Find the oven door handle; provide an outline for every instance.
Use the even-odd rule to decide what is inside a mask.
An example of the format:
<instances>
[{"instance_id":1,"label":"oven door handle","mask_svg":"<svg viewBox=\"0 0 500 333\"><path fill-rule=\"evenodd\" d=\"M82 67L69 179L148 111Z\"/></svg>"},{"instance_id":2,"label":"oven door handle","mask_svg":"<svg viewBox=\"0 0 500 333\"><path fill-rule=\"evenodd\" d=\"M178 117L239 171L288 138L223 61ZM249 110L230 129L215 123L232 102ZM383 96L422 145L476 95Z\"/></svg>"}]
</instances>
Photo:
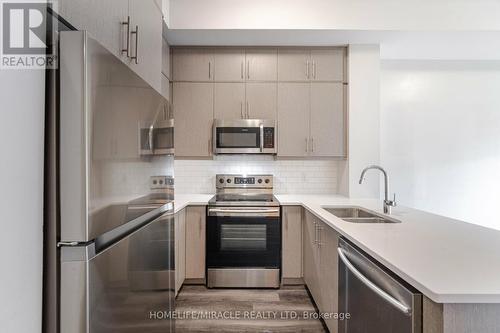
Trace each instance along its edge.
<instances>
[{"instance_id":1,"label":"oven door handle","mask_svg":"<svg viewBox=\"0 0 500 333\"><path fill-rule=\"evenodd\" d=\"M241 209L219 208L208 208L208 216L227 217L279 217L280 213L279 208L273 209Z\"/></svg>"}]
</instances>

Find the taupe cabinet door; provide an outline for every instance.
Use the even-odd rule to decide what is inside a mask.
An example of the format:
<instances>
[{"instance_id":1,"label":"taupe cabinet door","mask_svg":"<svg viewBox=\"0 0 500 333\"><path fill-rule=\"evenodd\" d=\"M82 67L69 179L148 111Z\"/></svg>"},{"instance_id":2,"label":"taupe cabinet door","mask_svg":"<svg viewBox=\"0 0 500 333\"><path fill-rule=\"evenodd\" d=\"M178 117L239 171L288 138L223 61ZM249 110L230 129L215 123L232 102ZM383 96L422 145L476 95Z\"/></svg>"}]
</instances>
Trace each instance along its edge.
<instances>
[{"instance_id":1,"label":"taupe cabinet door","mask_svg":"<svg viewBox=\"0 0 500 333\"><path fill-rule=\"evenodd\" d=\"M205 224L206 220L206 210L205 206L186 207L186 279L205 279L205 239L206 237L205 232L206 228Z\"/></svg>"},{"instance_id":2,"label":"taupe cabinet door","mask_svg":"<svg viewBox=\"0 0 500 333\"><path fill-rule=\"evenodd\" d=\"M313 156L344 156L344 111L343 90L344 88L342 83L311 83L311 122L310 126L311 134L310 154Z\"/></svg>"},{"instance_id":3,"label":"taupe cabinet door","mask_svg":"<svg viewBox=\"0 0 500 333\"><path fill-rule=\"evenodd\" d=\"M212 49L200 48L174 48L173 53L173 75L174 81L198 81L205 82L214 80L214 57Z\"/></svg>"},{"instance_id":4,"label":"taupe cabinet door","mask_svg":"<svg viewBox=\"0 0 500 333\"><path fill-rule=\"evenodd\" d=\"M306 211L305 213L304 228L304 242L303 246L304 260L304 279L316 303L321 310L322 308L321 304L322 298L321 294L322 292L320 282L320 256L318 244L318 220L310 212Z\"/></svg>"},{"instance_id":5,"label":"taupe cabinet door","mask_svg":"<svg viewBox=\"0 0 500 333\"><path fill-rule=\"evenodd\" d=\"M276 119L277 103L276 99L277 93L277 83L246 83L246 114L248 119Z\"/></svg>"},{"instance_id":6,"label":"taupe cabinet door","mask_svg":"<svg viewBox=\"0 0 500 333\"><path fill-rule=\"evenodd\" d=\"M223 48L221 49L217 49L214 56L215 60L215 82L244 82L245 80L246 69L245 62L245 53L244 49L235 49L231 48L227 49Z\"/></svg>"},{"instance_id":7,"label":"taupe cabinet door","mask_svg":"<svg viewBox=\"0 0 500 333\"><path fill-rule=\"evenodd\" d=\"M135 72L159 92L161 92L162 47L162 13L153 0L108 0L104 1L86 0L61 0L59 4L59 10L62 17L79 30L87 30L90 35L123 61ZM121 23L127 22L127 17L130 17L130 25L128 32L135 31L137 25L139 29L139 38L136 43L136 34L127 35L127 26ZM130 41L128 56L138 55L138 63L127 56L127 52L122 52L127 46L128 36Z\"/></svg>"},{"instance_id":8,"label":"taupe cabinet door","mask_svg":"<svg viewBox=\"0 0 500 333\"><path fill-rule=\"evenodd\" d=\"M176 156L183 157L203 157L211 155L211 142L213 115L213 83L174 82L173 87L173 99L175 126L175 150Z\"/></svg>"},{"instance_id":9,"label":"taupe cabinet door","mask_svg":"<svg viewBox=\"0 0 500 333\"><path fill-rule=\"evenodd\" d=\"M186 275L186 237L185 208L175 215L175 293L177 294L181 287L184 282Z\"/></svg>"},{"instance_id":10,"label":"taupe cabinet door","mask_svg":"<svg viewBox=\"0 0 500 333\"><path fill-rule=\"evenodd\" d=\"M277 81L277 49L269 48L263 48L261 49L258 48L254 49L246 49L246 81Z\"/></svg>"},{"instance_id":11,"label":"taupe cabinet door","mask_svg":"<svg viewBox=\"0 0 500 333\"><path fill-rule=\"evenodd\" d=\"M303 157L308 155L310 109L310 83L278 83L278 124L279 128L278 135L278 152L279 156Z\"/></svg>"},{"instance_id":12,"label":"taupe cabinet door","mask_svg":"<svg viewBox=\"0 0 500 333\"><path fill-rule=\"evenodd\" d=\"M338 313L338 258L337 253L339 234L333 229L322 222L320 223L318 235L319 235L320 269L321 302L319 302L321 305L320 309L322 312L333 313ZM325 320L330 332L338 332L338 321L333 319L327 319Z\"/></svg>"},{"instance_id":13,"label":"taupe cabinet door","mask_svg":"<svg viewBox=\"0 0 500 333\"><path fill-rule=\"evenodd\" d=\"M157 91L161 92L162 47L162 23L163 21L161 12L153 0L129 0L129 14L131 18L131 31L138 29L138 32L131 37L131 55L137 57L137 61L130 59L131 66L137 73L154 87Z\"/></svg>"},{"instance_id":14,"label":"taupe cabinet door","mask_svg":"<svg viewBox=\"0 0 500 333\"><path fill-rule=\"evenodd\" d=\"M334 313L338 312L338 260L337 251L339 234L334 229L330 227L306 210L305 212L304 231L304 240L303 244L304 248L304 280L310 291L316 304L321 312L330 313ZM330 319L325 321L331 333L332 332L337 332L337 320Z\"/></svg>"},{"instance_id":15,"label":"taupe cabinet door","mask_svg":"<svg viewBox=\"0 0 500 333\"><path fill-rule=\"evenodd\" d=\"M97 40L118 57L124 61L126 60L126 55L120 51L125 47L126 35L126 28L120 23L127 21L128 11L128 0L118 0L96 1L94 0L63 0L59 2L59 12L63 18L79 30L86 30Z\"/></svg>"},{"instance_id":16,"label":"taupe cabinet door","mask_svg":"<svg viewBox=\"0 0 500 333\"><path fill-rule=\"evenodd\" d=\"M214 111L215 119L240 119L245 118L246 111L245 96L245 83L215 83Z\"/></svg>"},{"instance_id":17,"label":"taupe cabinet door","mask_svg":"<svg viewBox=\"0 0 500 333\"><path fill-rule=\"evenodd\" d=\"M344 80L344 56L345 48L337 48L335 49L315 49L311 50L311 79L315 81L340 81Z\"/></svg>"},{"instance_id":18,"label":"taupe cabinet door","mask_svg":"<svg viewBox=\"0 0 500 333\"><path fill-rule=\"evenodd\" d=\"M301 278L302 276L302 220L303 210L301 206L288 206L283 208L283 216L282 233L283 237L282 248L282 278Z\"/></svg>"},{"instance_id":19,"label":"taupe cabinet door","mask_svg":"<svg viewBox=\"0 0 500 333\"><path fill-rule=\"evenodd\" d=\"M285 81L306 81L310 79L310 51L305 49L298 49L294 48L292 49L279 49L278 54L278 80L282 82Z\"/></svg>"}]
</instances>

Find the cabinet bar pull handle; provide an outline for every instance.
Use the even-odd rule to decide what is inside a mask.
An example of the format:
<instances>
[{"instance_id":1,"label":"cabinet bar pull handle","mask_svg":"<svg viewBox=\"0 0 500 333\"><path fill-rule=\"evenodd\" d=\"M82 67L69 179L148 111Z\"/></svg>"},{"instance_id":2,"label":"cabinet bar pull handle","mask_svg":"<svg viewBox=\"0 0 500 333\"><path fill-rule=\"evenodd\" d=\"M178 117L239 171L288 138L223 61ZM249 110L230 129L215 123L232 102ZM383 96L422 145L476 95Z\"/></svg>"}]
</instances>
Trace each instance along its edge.
<instances>
[{"instance_id":1,"label":"cabinet bar pull handle","mask_svg":"<svg viewBox=\"0 0 500 333\"><path fill-rule=\"evenodd\" d=\"M309 67L310 63L308 60L306 63L306 78L309 79Z\"/></svg>"},{"instance_id":2,"label":"cabinet bar pull handle","mask_svg":"<svg viewBox=\"0 0 500 333\"><path fill-rule=\"evenodd\" d=\"M244 79L244 61L241 61L241 79Z\"/></svg>"},{"instance_id":3,"label":"cabinet bar pull handle","mask_svg":"<svg viewBox=\"0 0 500 333\"><path fill-rule=\"evenodd\" d=\"M126 25L126 48L122 48L121 52L123 53L121 54L126 54L127 57L130 57L130 16L127 16L127 21L123 22L121 22L122 26Z\"/></svg>"},{"instance_id":4,"label":"cabinet bar pull handle","mask_svg":"<svg viewBox=\"0 0 500 333\"><path fill-rule=\"evenodd\" d=\"M317 62L313 61L313 78L316 79L316 63Z\"/></svg>"},{"instance_id":5,"label":"cabinet bar pull handle","mask_svg":"<svg viewBox=\"0 0 500 333\"><path fill-rule=\"evenodd\" d=\"M211 79L211 63L209 60L208 67L208 78Z\"/></svg>"},{"instance_id":6,"label":"cabinet bar pull handle","mask_svg":"<svg viewBox=\"0 0 500 333\"><path fill-rule=\"evenodd\" d=\"M137 24L136 27L135 31L132 31L131 34L135 34L135 55L132 57L129 58L135 61L135 64L139 64L138 54L139 40L139 29Z\"/></svg>"},{"instance_id":7,"label":"cabinet bar pull handle","mask_svg":"<svg viewBox=\"0 0 500 333\"><path fill-rule=\"evenodd\" d=\"M314 139L315 138L311 137L311 152L315 153L314 152L315 148L314 143Z\"/></svg>"},{"instance_id":8,"label":"cabinet bar pull handle","mask_svg":"<svg viewBox=\"0 0 500 333\"><path fill-rule=\"evenodd\" d=\"M250 62L251 61L247 60L247 79L250 79Z\"/></svg>"},{"instance_id":9,"label":"cabinet bar pull handle","mask_svg":"<svg viewBox=\"0 0 500 333\"><path fill-rule=\"evenodd\" d=\"M306 153L308 152L308 148L309 142L308 144L308 139L306 136L305 141L305 145L306 145L305 149Z\"/></svg>"}]
</instances>

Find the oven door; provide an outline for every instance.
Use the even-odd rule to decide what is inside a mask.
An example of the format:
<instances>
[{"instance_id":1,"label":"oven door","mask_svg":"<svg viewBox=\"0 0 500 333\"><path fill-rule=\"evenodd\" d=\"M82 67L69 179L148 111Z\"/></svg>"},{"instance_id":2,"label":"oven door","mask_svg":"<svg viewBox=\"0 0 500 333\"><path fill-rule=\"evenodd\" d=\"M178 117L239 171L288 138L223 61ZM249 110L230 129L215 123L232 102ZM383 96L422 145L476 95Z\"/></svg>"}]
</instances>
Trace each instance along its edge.
<instances>
[{"instance_id":1,"label":"oven door","mask_svg":"<svg viewBox=\"0 0 500 333\"><path fill-rule=\"evenodd\" d=\"M243 208L227 207L214 207L208 209L207 228L207 253L206 257L207 263L207 268L267 268L280 269L281 253L281 234L280 211L279 207L247 207Z\"/></svg>"}]
</instances>

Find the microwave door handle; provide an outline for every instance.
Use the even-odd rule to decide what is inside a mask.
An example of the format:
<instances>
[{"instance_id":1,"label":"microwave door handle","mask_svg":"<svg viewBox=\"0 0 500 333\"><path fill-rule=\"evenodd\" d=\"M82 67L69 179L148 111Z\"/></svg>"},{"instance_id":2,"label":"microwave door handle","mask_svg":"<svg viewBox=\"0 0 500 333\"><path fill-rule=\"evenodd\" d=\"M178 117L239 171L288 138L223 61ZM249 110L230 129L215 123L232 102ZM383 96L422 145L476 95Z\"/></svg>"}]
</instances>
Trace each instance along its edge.
<instances>
[{"instance_id":1,"label":"microwave door handle","mask_svg":"<svg viewBox=\"0 0 500 333\"><path fill-rule=\"evenodd\" d=\"M150 150L152 154L153 152L153 138L154 124L150 126L148 135L149 145L149 150Z\"/></svg>"},{"instance_id":2,"label":"microwave door handle","mask_svg":"<svg viewBox=\"0 0 500 333\"><path fill-rule=\"evenodd\" d=\"M262 122L260 125L260 150L261 154L263 152L264 144L264 128Z\"/></svg>"}]
</instances>

